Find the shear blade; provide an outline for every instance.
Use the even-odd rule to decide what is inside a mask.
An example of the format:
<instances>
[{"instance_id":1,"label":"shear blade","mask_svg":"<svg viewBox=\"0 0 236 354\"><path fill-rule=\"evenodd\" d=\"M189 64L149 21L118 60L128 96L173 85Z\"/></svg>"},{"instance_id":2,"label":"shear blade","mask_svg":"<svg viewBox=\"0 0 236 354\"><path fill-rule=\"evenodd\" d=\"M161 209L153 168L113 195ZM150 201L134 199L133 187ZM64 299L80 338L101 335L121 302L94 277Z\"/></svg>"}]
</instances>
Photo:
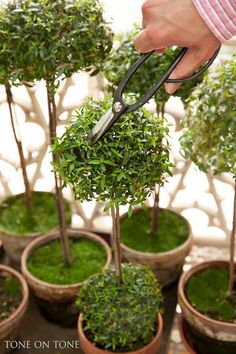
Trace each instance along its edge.
<instances>
[{"instance_id":1,"label":"shear blade","mask_svg":"<svg viewBox=\"0 0 236 354\"><path fill-rule=\"evenodd\" d=\"M101 118L96 124L89 134L88 137L93 143L97 143L95 142L105 133L111 122L114 116L114 112L113 114L112 109L111 107Z\"/></svg>"}]
</instances>

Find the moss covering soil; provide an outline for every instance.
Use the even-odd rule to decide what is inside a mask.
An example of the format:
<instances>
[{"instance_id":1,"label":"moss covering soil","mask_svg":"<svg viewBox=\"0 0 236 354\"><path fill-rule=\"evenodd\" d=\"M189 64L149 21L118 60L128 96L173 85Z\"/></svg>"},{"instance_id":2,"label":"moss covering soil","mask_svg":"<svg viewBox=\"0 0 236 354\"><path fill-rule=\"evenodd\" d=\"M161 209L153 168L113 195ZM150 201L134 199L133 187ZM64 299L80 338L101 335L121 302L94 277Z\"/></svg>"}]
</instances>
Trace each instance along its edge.
<instances>
[{"instance_id":1,"label":"moss covering soil","mask_svg":"<svg viewBox=\"0 0 236 354\"><path fill-rule=\"evenodd\" d=\"M51 193L45 192L32 192L32 214L29 213L25 205L24 194L20 194L16 196L13 196L7 199L1 204L0 209L0 231L22 235L26 236L33 233L42 233L54 228L58 227L58 216L55 195ZM68 202L65 202L66 218L68 224L71 222L70 207Z\"/></svg>"},{"instance_id":2,"label":"moss covering soil","mask_svg":"<svg viewBox=\"0 0 236 354\"><path fill-rule=\"evenodd\" d=\"M7 277L2 277L0 273L0 323L5 319L11 315L18 307L20 304L22 300L22 295L20 290L20 286L18 282L15 278L11 276Z\"/></svg>"},{"instance_id":3,"label":"moss covering soil","mask_svg":"<svg viewBox=\"0 0 236 354\"><path fill-rule=\"evenodd\" d=\"M182 244L187 240L189 233L189 226L185 219L179 215L167 209L160 209L158 224L158 230L156 234L150 234L151 220L151 209L143 210L133 213L131 217L121 220L121 241L127 246L137 251L155 253L166 252L176 248Z\"/></svg>"},{"instance_id":4,"label":"moss covering soil","mask_svg":"<svg viewBox=\"0 0 236 354\"><path fill-rule=\"evenodd\" d=\"M189 301L198 311L207 316L211 318L216 320L228 322L232 322L234 318L234 307L231 301L226 295L228 287L228 270L224 268L209 268L199 273L192 276L189 280L186 285L186 295Z\"/></svg>"},{"instance_id":5,"label":"moss covering soil","mask_svg":"<svg viewBox=\"0 0 236 354\"><path fill-rule=\"evenodd\" d=\"M30 272L39 279L48 283L60 285L76 284L85 280L95 273L101 272L106 262L107 257L104 248L97 243L85 238L78 239L78 237L70 240L70 247L73 260L69 267L64 265L61 245L59 240L55 240L36 249L29 258L27 265Z\"/></svg>"}]
</instances>

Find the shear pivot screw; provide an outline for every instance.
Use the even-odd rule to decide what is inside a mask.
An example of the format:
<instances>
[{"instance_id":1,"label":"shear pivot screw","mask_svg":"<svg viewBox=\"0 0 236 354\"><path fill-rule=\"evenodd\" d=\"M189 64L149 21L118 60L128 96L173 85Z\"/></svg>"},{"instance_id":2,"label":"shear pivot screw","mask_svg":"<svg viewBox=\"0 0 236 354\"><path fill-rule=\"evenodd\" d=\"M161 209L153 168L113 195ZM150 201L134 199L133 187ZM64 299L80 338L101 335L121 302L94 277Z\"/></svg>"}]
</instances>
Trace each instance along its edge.
<instances>
[{"instance_id":1,"label":"shear pivot screw","mask_svg":"<svg viewBox=\"0 0 236 354\"><path fill-rule=\"evenodd\" d=\"M122 104L119 102L115 102L117 103L114 103L113 107L114 111L118 113L119 112L122 110Z\"/></svg>"}]
</instances>

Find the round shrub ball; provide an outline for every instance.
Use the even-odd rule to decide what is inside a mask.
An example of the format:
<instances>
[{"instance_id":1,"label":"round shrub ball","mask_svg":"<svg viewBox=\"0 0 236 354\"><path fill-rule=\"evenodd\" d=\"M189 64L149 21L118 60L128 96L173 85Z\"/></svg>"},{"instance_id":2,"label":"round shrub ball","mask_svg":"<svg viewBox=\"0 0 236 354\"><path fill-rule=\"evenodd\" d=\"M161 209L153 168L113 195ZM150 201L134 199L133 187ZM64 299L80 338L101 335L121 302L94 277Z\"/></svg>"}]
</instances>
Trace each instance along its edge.
<instances>
[{"instance_id":1,"label":"round shrub ball","mask_svg":"<svg viewBox=\"0 0 236 354\"><path fill-rule=\"evenodd\" d=\"M97 122L108 110L112 105L111 97L98 102L89 99L76 113L75 118L62 137L54 143L53 151L58 152L59 158L54 167L60 174L65 184L71 183L76 198L81 201L95 199L99 201L108 201L108 204L114 202L120 205L129 203L130 205L139 204L155 189L156 184L162 185L166 178L167 174L171 174L170 169L172 165L169 160L169 146L167 141L168 129L163 118L153 114L144 109L122 116L105 136L94 145L87 137Z\"/></svg>"}]
</instances>

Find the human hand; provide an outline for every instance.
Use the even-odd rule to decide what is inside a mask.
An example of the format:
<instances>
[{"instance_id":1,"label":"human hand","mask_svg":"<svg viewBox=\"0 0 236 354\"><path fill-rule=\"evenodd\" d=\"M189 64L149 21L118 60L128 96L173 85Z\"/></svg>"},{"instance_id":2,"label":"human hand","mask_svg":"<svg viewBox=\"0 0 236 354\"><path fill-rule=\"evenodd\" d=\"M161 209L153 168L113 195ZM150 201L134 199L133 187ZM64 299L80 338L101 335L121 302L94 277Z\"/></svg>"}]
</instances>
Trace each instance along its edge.
<instances>
[{"instance_id":1,"label":"human hand","mask_svg":"<svg viewBox=\"0 0 236 354\"><path fill-rule=\"evenodd\" d=\"M174 46L187 47L188 49L185 55L172 73L170 78L181 78L192 74L197 68L210 59L220 45L220 42L211 31L202 19L191 0L145 0L142 7L143 19L143 29L134 39L134 45L137 50L143 53L155 50L160 53L164 51L166 46ZM171 94L181 85L179 84L165 84L166 91Z\"/></svg>"}]
</instances>

